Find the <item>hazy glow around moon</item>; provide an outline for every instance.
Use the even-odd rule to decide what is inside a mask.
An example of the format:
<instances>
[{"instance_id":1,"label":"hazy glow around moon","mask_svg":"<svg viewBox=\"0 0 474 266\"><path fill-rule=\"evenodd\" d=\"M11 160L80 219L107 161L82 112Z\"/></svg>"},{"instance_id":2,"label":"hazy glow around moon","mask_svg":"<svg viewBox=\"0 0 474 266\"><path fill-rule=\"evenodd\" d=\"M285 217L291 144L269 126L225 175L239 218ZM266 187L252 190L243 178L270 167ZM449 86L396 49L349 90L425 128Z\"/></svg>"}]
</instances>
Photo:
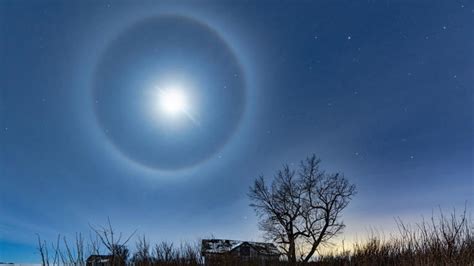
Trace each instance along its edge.
<instances>
[{"instance_id":1,"label":"hazy glow around moon","mask_svg":"<svg viewBox=\"0 0 474 266\"><path fill-rule=\"evenodd\" d=\"M178 170L196 166L210 158L226 144L239 126L246 107L246 81L244 71L232 49L216 30L194 19L177 15L163 15L142 20L130 26L110 42L99 59L95 70L91 97L97 121L106 136L118 151L133 161L157 170Z\"/></svg>"}]
</instances>

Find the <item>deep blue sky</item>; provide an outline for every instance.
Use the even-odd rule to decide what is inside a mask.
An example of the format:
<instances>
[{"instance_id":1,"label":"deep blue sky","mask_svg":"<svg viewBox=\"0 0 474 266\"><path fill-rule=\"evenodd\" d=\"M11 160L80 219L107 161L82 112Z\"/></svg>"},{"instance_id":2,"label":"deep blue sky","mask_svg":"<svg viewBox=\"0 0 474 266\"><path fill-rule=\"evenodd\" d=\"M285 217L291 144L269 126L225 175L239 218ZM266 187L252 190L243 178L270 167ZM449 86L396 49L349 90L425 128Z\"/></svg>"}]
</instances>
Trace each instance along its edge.
<instances>
[{"instance_id":1,"label":"deep blue sky","mask_svg":"<svg viewBox=\"0 0 474 266\"><path fill-rule=\"evenodd\" d=\"M40 1L0 1L0 261L38 262L35 250L36 233L51 241L58 233L88 232L88 224L103 224L109 216L118 231L130 232L136 228L152 240L183 241L213 235L220 238L260 240L256 219L246 196L249 185L260 173L270 177L284 162L293 165L311 153L318 155L327 171L342 171L358 188L358 195L346 211L347 237L364 234L369 226L391 231L394 217L417 219L437 208L462 208L466 200L471 211L474 198L473 163L474 5L469 1L316 1L284 3L280 1L184 2L168 2ZM162 82L183 83L190 91L190 100L197 122L164 120L159 114L152 120L147 89ZM163 22L163 14L173 15Z\"/></svg>"}]
</instances>

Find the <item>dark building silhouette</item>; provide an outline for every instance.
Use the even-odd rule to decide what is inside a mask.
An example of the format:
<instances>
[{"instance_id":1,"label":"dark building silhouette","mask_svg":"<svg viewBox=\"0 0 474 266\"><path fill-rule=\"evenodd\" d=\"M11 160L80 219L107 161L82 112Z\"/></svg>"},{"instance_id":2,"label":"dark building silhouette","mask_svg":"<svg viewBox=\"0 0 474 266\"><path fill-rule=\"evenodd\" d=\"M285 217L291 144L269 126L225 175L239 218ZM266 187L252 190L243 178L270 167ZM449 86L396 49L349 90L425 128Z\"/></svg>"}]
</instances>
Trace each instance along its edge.
<instances>
[{"instance_id":1,"label":"dark building silhouette","mask_svg":"<svg viewBox=\"0 0 474 266\"><path fill-rule=\"evenodd\" d=\"M256 261L260 262L264 265L272 261L278 260L281 254L274 244L270 243L255 242L231 240L215 239L206 239L202 241L202 254L205 260L205 265L220 265L224 261L228 262L231 261Z\"/></svg>"},{"instance_id":2,"label":"dark building silhouette","mask_svg":"<svg viewBox=\"0 0 474 266\"><path fill-rule=\"evenodd\" d=\"M87 266L105 266L112 265L113 260L113 256L111 255L92 255L87 258L86 263Z\"/></svg>"}]
</instances>

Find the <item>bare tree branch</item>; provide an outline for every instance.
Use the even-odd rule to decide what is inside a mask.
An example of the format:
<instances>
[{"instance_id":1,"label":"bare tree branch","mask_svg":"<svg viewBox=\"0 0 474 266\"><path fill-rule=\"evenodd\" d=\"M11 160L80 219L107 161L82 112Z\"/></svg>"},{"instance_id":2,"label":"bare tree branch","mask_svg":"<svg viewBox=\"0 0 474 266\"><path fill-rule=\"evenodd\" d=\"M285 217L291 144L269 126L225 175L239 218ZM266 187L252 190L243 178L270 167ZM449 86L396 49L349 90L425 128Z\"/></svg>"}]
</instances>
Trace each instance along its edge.
<instances>
[{"instance_id":1,"label":"bare tree branch","mask_svg":"<svg viewBox=\"0 0 474 266\"><path fill-rule=\"evenodd\" d=\"M310 260L320 245L326 243L341 232L345 225L340 221L342 212L348 205L355 193L355 186L349 183L347 179L339 173L327 174L318 167L321 161L313 154L301 162L297 172L293 170L287 165L277 172L270 186L266 184L263 176L259 176L249 190L248 195L251 201L251 205L261 219L259 225L260 229L265 232L265 238L278 244L285 253L289 262L297 262L296 250L299 254L298 258L306 262ZM299 243L309 244L311 248L308 252L303 248L295 246Z\"/></svg>"}]
</instances>

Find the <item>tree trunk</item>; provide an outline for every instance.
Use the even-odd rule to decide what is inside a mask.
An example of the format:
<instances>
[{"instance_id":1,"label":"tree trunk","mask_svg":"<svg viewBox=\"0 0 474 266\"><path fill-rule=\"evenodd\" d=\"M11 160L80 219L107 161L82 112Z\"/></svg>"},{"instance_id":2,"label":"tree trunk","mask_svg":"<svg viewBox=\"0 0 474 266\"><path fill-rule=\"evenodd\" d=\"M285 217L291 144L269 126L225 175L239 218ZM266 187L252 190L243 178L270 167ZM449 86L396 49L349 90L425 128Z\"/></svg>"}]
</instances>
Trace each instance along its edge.
<instances>
[{"instance_id":1,"label":"tree trunk","mask_svg":"<svg viewBox=\"0 0 474 266\"><path fill-rule=\"evenodd\" d=\"M314 254L316 250L321 242L323 237L324 236L329 225L329 220L326 218L325 224L317 240L313 242L312 248L303 261L306 262L308 262Z\"/></svg>"},{"instance_id":2,"label":"tree trunk","mask_svg":"<svg viewBox=\"0 0 474 266\"><path fill-rule=\"evenodd\" d=\"M288 258L288 262L289 260L290 264L295 264L296 262L296 255L295 240L293 235L289 235L288 237L289 241Z\"/></svg>"}]
</instances>

